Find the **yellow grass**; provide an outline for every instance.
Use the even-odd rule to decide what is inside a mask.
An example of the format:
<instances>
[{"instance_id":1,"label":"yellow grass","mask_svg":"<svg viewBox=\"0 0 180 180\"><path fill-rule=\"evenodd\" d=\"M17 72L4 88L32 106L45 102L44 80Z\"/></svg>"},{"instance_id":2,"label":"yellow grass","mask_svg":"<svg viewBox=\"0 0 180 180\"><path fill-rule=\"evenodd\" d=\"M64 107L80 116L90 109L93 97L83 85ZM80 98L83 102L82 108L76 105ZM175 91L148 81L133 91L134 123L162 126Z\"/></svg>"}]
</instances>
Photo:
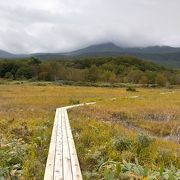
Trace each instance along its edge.
<instances>
[{"instance_id":1,"label":"yellow grass","mask_svg":"<svg viewBox=\"0 0 180 180\"><path fill-rule=\"evenodd\" d=\"M132 126L146 131L153 135L160 137L156 142L160 146L165 149L169 149L173 152L177 152L180 147L176 142L171 142L161 139L164 136L173 131L177 131L177 129L180 125L180 90L154 89L138 89L138 92L128 92L124 89L116 88L105 88L83 87L63 86L49 85L41 86L34 84L27 84L15 85L0 85L0 134L1 142L0 146L3 151L7 144L14 139L22 140L22 145L28 146L26 154L22 162L23 173L22 177L29 178L35 177L40 179L42 178L48 151L48 147L54 118L55 108L63 106L69 105L72 99L82 102L96 101L98 103L90 107L83 107L70 111L70 121L72 118L72 124L73 128L77 128L78 124L75 127L74 120L86 121L88 119L93 126L98 126L100 134L101 132L101 126L108 124L110 125L110 129L114 129L117 135L124 131L124 134L134 139L137 134L137 130L124 125L124 122L128 116L128 123ZM153 122L150 118L152 114L156 114L158 118L165 118L158 121L154 118ZM38 167L41 169L41 173L36 172ZM119 117L118 113L123 114L123 117ZM104 127L103 133L108 133ZM42 140L37 142L37 138L38 137ZM116 155L111 154L111 157L115 157ZM37 161L34 166L33 161ZM0 164L4 168L5 164ZM4 160L9 157L3 157ZM103 124L96 124L96 122L101 123ZM30 163L30 158L32 159Z\"/></svg>"}]
</instances>

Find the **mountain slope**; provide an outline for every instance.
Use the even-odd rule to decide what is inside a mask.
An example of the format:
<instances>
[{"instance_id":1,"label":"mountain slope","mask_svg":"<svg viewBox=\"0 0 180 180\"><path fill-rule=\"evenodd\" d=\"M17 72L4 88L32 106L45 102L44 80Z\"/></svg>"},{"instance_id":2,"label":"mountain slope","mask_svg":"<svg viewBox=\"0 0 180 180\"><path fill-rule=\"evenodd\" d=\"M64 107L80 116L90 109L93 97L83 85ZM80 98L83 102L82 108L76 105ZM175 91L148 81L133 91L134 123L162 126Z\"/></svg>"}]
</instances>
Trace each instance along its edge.
<instances>
[{"instance_id":1,"label":"mountain slope","mask_svg":"<svg viewBox=\"0 0 180 180\"><path fill-rule=\"evenodd\" d=\"M0 50L0 58L18 58L35 56L42 60L59 59L66 59L80 57L89 57L98 56L105 57L116 56L129 55L144 59L145 60L151 61L159 64L164 65L171 67L180 67L180 50L179 46L178 48L167 46L161 46L139 47L120 47L112 43L105 43L103 44L93 45L74 51L66 53L38 53L22 55L13 54Z\"/></svg>"},{"instance_id":2,"label":"mountain slope","mask_svg":"<svg viewBox=\"0 0 180 180\"><path fill-rule=\"evenodd\" d=\"M113 52L117 51L118 52L120 51L120 47L119 47L116 45L112 43L103 43L105 44L92 45L85 48L80 49L75 51L70 52L65 55L69 55L76 56L78 55L91 53L100 52L98 53L107 52Z\"/></svg>"},{"instance_id":3,"label":"mountain slope","mask_svg":"<svg viewBox=\"0 0 180 180\"><path fill-rule=\"evenodd\" d=\"M100 53L105 52L128 53L147 53L151 54L158 53L175 53L180 52L180 48L178 48L167 46L158 46L140 47L121 47L116 45L112 43L103 43L105 44L101 44L89 46L85 48L79 49L79 50L68 53L66 54L69 55L78 55L90 53L95 53L99 52Z\"/></svg>"},{"instance_id":4,"label":"mountain slope","mask_svg":"<svg viewBox=\"0 0 180 180\"><path fill-rule=\"evenodd\" d=\"M151 61L162 65L173 67L180 67L180 48L176 48L167 46L155 46L140 48L123 48L116 45L112 43L108 43L104 44L101 44L92 46L68 53L66 54L67 56L78 57L89 57L98 56L105 57L114 56L129 55L144 59L145 60Z\"/></svg>"},{"instance_id":5,"label":"mountain slope","mask_svg":"<svg viewBox=\"0 0 180 180\"><path fill-rule=\"evenodd\" d=\"M0 51L0 58L13 58L15 55L5 51L1 50Z\"/></svg>"}]
</instances>

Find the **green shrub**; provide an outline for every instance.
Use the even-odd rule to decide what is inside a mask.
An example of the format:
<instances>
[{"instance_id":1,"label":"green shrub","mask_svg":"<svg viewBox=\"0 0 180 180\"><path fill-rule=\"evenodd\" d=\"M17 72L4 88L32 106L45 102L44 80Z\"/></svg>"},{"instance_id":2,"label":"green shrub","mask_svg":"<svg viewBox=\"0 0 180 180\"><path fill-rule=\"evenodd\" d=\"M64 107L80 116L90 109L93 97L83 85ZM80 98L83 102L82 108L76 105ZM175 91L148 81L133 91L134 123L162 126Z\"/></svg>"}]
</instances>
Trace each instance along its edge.
<instances>
[{"instance_id":1,"label":"green shrub","mask_svg":"<svg viewBox=\"0 0 180 180\"><path fill-rule=\"evenodd\" d=\"M31 68L27 66L23 66L19 68L16 73L16 78L21 79L29 79L33 77L33 72Z\"/></svg>"},{"instance_id":2,"label":"green shrub","mask_svg":"<svg viewBox=\"0 0 180 180\"><path fill-rule=\"evenodd\" d=\"M10 143L6 144L3 145L0 149L0 179L18 179L22 174L22 167L25 157L27 153L27 146L22 139L13 139Z\"/></svg>"},{"instance_id":3,"label":"green shrub","mask_svg":"<svg viewBox=\"0 0 180 180\"><path fill-rule=\"evenodd\" d=\"M131 140L126 137L120 137L118 138L113 141L113 146L117 149L115 150L121 151L130 149L132 144L132 140Z\"/></svg>"},{"instance_id":4,"label":"green shrub","mask_svg":"<svg viewBox=\"0 0 180 180\"><path fill-rule=\"evenodd\" d=\"M139 148L146 148L150 146L154 141L155 140L151 137L145 134L139 134L137 138L137 141Z\"/></svg>"},{"instance_id":5,"label":"green shrub","mask_svg":"<svg viewBox=\"0 0 180 180\"><path fill-rule=\"evenodd\" d=\"M143 166L139 164L138 160L136 158L135 163L132 163L124 161L121 163L113 161L108 161L103 164L99 170L102 174L102 170L104 172L103 174L103 178L101 179L108 179L106 180L113 179L121 179L125 180L134 179L147 179L152 180L156 179L169 180L178 180L180 176L180 172L179 169L178 169L173 166L172 166L168 169L162 167L159 169L154 169L154 170Z\"/></svg>"},{"instance_id":6,"label":"green shrub","mask_svg":"<svg viewBox=\"0 0 180 180\"><path fill-rule=\"evenodd\" d=\"M126 91L137 92L137 90L133 87L129 86L126 90Z\"/></svg>"},{"instance_id":7,"label":"green shrub","mask_svg":"<svg viewBox=\"0 0 180 180\"><path fill-rule=\"evenodd\" d=\"M6 72L5 77L7 79L13 79L14 77L12 73L10 72Z\"/></svg>"},{"instance_id":8,"label":"green shrub","mask_svg":"<svg viewBox=\"0 0 180 180\"><path fill-rule=\"evenodd\" d=\"M80 104L80 100L76 99L71 99L73 98L69 99L69 104L73 105L78 104Z\"/></svg>"}]
</instances>

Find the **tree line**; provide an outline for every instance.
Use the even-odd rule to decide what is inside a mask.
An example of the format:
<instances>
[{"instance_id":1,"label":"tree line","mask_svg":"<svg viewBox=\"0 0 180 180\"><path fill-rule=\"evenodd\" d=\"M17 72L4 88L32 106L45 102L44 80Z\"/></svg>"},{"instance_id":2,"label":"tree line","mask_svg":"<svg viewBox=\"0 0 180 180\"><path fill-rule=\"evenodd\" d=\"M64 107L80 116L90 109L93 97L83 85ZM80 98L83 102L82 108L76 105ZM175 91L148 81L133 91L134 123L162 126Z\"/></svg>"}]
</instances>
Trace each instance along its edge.
<instances>
[{"instance_id":1,"label":"tree line","mask_svg":"<svg viewBox=\"0 0 180 180\"><path fill-rule=\"evenodd\" d=\"M85 58L70 60L55 60L41 61L34 57L28 59L18 60L0 60L0 78L10 79L15 80L22 80L26 79L49 81L56 81L60 80L69 81L94 82L120 83L146 84L156 84L160 86L172 85L176 85L180 84L180 70L169 69L150 62L144 61L134 57L123 56L121 57L111 57L103 58L99 57L91 58Z\"/></svg>"}]
</instances>

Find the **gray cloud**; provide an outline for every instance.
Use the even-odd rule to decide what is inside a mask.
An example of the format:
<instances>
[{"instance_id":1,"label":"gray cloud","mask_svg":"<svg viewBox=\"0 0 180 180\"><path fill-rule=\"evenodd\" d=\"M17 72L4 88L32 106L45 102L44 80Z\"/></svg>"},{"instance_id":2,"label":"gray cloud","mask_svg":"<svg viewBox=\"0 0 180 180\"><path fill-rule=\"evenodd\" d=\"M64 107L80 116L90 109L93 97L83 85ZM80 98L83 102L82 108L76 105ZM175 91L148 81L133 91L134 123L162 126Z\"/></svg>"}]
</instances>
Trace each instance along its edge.
<instances>
[{"instance_id":1,"label":"gray cloud","mask_svg":"<svg viewBox=\"0 0 180 180\"><path fill-rule=\"evenodd\" d=\"M55 52L66 51L75 49L92 44L111 41L122 46L137 46L160 45L180 46L180 13L179 9L180 5L180 0L110 0L56 0L7 0L0 2L0 48L15 53L40 52Z\"/></svg>"}]
</instances>

